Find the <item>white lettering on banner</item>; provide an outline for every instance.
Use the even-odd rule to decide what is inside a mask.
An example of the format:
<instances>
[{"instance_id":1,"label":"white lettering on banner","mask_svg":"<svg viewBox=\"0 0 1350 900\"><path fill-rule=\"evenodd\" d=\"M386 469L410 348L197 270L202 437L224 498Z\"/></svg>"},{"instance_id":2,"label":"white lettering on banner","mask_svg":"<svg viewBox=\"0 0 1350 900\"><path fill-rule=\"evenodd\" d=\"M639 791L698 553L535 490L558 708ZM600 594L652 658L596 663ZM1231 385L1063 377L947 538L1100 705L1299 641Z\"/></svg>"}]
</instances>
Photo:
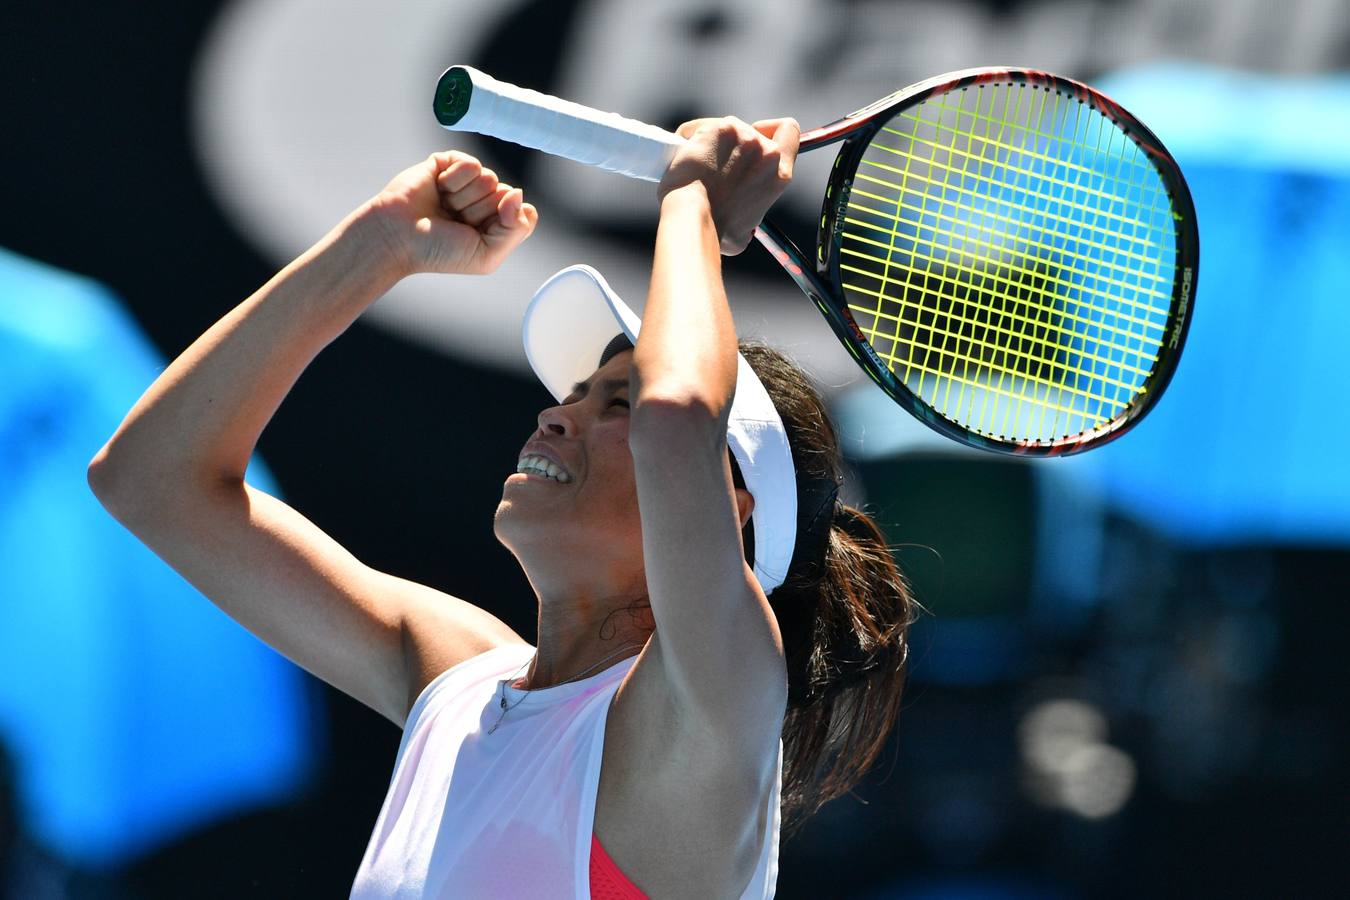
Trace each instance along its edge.
<instances>
[{"instance_id":1,"label":"white lettering on banner","mask_svg":"<svg viewBox=\"0 0 1350 900\"><path fill-rule=\"evenodd\" d=\"M481 140L440 130L429 111L435 77L449 64L476 61L495 38L522 53L560 53L555 82L533 87L658 123L681 114L792 115L808 126L825 122L919 78L952 69L989 64L1031 65L1088 80L1104 70L1160 58L1187 59L1289 71L1322 71L1350 64L1350 19L1341 0L1027 0L999 12L976 0L743 0L690 4L681 0L577 0L560 48L545 48L560 34L501 33L507 22L528 22L528 9L567 0L387 0L379 4L325 0L235 0L218 18L198 60L194 88L195 138L208 182L228 216L279 265L291 259L404 167L438 149L459 147L491 157ZM523 370L519 321L533 289L568 263L591 262L639 309L645 294L650 256L590 235L585 224L652 223L653 188L556 160L539 158L522 185L541 208L541 225L532 240L495 275L467 280L421 275L399 285L370 311L370 320L465 359ZM826 335L827 327L785 278L755 279L731 273L729 288L741 332L761 336L792 351L832 387L842 388L860 376L849 355ZM832 153L803 156L797 184L783 202L804 217L814 217Z\"/></svg>"}]
</instances>

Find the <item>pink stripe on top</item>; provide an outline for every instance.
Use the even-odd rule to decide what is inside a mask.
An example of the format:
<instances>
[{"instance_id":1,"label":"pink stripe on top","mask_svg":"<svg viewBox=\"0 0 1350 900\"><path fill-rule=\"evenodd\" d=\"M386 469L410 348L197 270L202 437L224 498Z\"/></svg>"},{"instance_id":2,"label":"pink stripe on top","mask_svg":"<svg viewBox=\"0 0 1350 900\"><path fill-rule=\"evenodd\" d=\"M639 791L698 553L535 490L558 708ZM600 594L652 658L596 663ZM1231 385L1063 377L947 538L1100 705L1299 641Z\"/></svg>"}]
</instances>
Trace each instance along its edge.
<instances>
[{"instance_id":1,"label":"pink stripe on top","mask_svg":"<svg viewBox=\"0 0 1350 900\"><path fill-rule=\"evenodd\" d=\"M604 849L597 837L593 833L591 844L590 869L590 890L592 900L647 900L647 896L628 879Z\"/></svg>"}]
</instances>

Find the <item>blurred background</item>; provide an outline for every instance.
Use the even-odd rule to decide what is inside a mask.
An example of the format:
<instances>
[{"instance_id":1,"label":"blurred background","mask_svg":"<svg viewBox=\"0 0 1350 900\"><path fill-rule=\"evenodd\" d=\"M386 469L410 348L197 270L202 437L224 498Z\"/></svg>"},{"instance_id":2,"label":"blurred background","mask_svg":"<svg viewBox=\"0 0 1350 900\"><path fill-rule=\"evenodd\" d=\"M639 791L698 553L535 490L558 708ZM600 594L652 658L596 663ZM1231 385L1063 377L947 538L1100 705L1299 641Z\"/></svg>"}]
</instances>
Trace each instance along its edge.
<instances>
[{"instance_id":1,"label":"blurred background","mask_svg":"<svg viewBox=\"0 0 1350 900\"><path fill-rule=\"evenodd\" d=\"M931 435L866 384L797 290L755 248L727 264L738 329L781 345L819 379L840 425L854 476L848 490L880 520L931 615L913 629L912 678L895 734L869 778L781 848L780 898L1301 897L1350 895L1344 860L1349 837L1345 645L1350 594L1350 420L1341 409L1350 387L1350 4L1343 0L740 0L455 0L245 0L187 3L109 1L97 4L7 4L0 13L4 111L0 152L0 810L0 896L18 898L345 897L383 798L400 735L396 727L281 659L217 611L102 512L85 486L84 466L167 361L402 168L446 146L478 153L541 208L539 231L499 274L481 280L420 276L400 284L314 362L263 434L249 480L283 497L367 563L486 606L533 641L535 598L490 527L500 488L548 395L526 374L518 321L533 288L560 266L589 261L640 308L654 230L654 189L436 127L429 108L436 76L451 63L472 63L498 77L669 126L698 114L791 115L811 126L938 71L998 63L1039 67L1094 83L1146 121L1176 155L1191 184L1201 226L1202 260L1189 343L1167 397L1130 435L1085 457L1029 463L959 450ZM826 151L803 158L801 189L784 200L806 243Z\"/></svg>"}]
</instances>

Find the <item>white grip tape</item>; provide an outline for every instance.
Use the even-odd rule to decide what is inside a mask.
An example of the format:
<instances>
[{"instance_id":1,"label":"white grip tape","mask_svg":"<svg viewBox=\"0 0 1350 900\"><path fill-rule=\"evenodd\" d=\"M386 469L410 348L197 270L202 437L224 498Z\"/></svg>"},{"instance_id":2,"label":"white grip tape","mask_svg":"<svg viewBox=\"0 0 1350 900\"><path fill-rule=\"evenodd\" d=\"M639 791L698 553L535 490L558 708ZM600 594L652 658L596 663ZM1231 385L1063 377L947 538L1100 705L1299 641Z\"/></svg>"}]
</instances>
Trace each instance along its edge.
<instances>
[{"instance_id":1,"label":"white grip tape","mask_svg":"<svg viewBox=\"0 0 1350 900\"><path fill-rule=\"evenodd\" d=\"M488 135L633 178L656 182L662 178L677 148L686 143L684 138L658 127L588 107L497 80L466 65L473 84L470 108L451 129Z\"/></svg>"}]
</instances>

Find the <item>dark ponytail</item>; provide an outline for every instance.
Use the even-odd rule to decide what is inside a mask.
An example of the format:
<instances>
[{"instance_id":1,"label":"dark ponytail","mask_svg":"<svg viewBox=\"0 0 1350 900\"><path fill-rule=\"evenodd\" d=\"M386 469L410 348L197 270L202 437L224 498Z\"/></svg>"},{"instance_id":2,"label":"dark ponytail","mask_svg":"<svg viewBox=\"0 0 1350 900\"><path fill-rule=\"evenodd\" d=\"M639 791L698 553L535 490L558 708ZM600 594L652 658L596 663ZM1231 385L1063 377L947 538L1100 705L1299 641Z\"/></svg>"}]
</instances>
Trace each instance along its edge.
<instances>
[{"instance_id":1,"label":"dark ponytail","mask_svg":"<svg viewBox=\"0 0 1350 900\"><path fill-rule=\"evenodd\" d=\"M905 682L908 652L907 631L920 608L897 568L882 532L867 514L836 499L843 474L837 436L820 397L799 368L777 350L759 343L741 342L739 349L770 394L787 432L798 479L798 543L787 578L769 597L783 636L790 692L783 732L782 840L790 838L820 807L852 789L875 762L895 722Z\"/></svg>"}]
</instances>

